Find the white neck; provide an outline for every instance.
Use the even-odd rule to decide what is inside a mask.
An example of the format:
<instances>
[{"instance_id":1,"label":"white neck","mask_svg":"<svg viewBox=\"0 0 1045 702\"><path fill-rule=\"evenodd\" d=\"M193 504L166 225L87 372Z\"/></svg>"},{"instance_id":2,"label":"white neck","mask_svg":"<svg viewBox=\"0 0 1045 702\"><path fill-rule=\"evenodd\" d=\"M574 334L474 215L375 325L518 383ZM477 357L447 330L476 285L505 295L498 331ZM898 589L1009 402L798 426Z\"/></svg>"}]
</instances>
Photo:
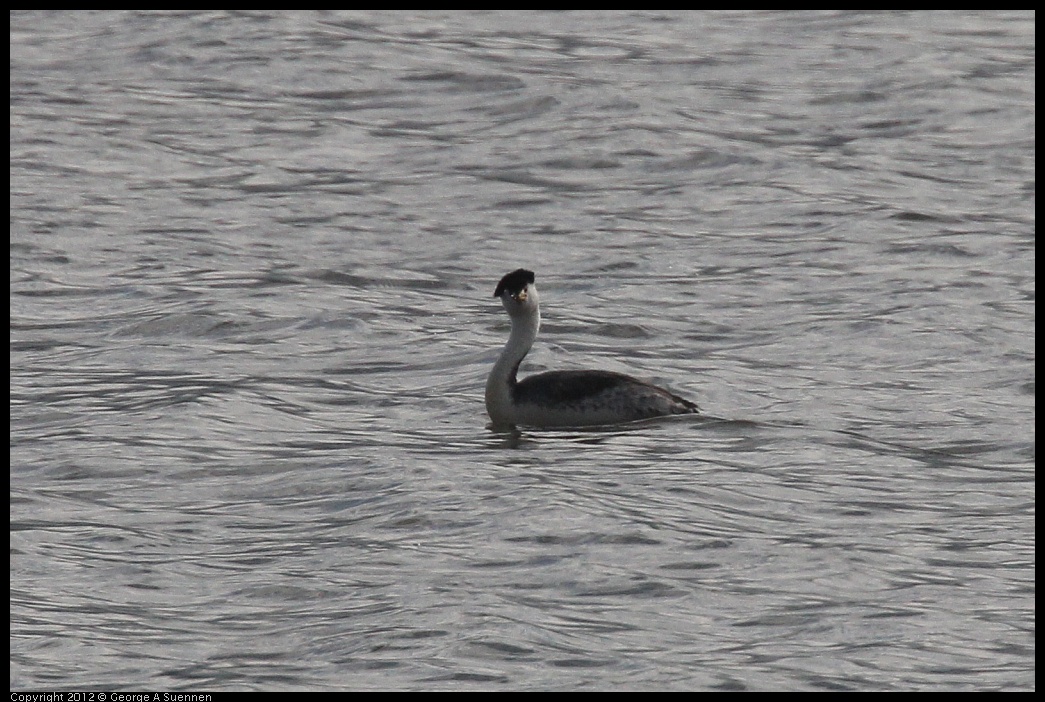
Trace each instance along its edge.
<instances>
[{"instance_id":1,"label":"white neck","mask_svg":"<svg viewBox=\"0 0 1045 702\"><path fill-rule=\"evenodd\" d=\"M522 311L517 315L511 317L512 326L509 338L500 356L494 365L487 382L485 396L487 411L495 424L510 424L514 415L511 393L517 382L516 378L518 367L536 339L540 324L540 314L535 305L534 309Z\"/></svg>"}]
</instances>

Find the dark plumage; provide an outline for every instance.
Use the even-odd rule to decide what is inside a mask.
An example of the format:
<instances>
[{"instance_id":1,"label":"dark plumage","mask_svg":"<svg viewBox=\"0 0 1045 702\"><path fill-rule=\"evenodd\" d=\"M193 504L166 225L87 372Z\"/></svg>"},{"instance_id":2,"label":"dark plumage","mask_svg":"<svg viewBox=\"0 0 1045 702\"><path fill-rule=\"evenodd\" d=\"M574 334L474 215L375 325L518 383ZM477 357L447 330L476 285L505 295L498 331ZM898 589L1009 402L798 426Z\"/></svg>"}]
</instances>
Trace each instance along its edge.
<instances>
[{"instance_id":1,"label":"dark plumage","mask_svg":"<svg viewBox=\"0 0 1045 702\"><path fill-rule=\"evenodd\" d=\"M696 405L663 389L623 374L613 372L577 370L545 372L516 381L518 368L536 338L541 322L534 272L520 268L504 276L495 288L495 297L499 297L513 323L508 342L491 372L486 384L486 408L495 425L518 425L553 427L605 425L676 414L699 413Z\"/></svg>"},{"instance_id":2,"label":"dark plumage","mask_svg":"<svg viewBox=\"0 0 1045 702\"><path fill-rule=\"evenodd\" d=\"M513 272L503 276L496 288L494 293L494 297L500 297L506 290L512 294L516 294L523 290L527 285L535 283L535 274L531 271L521 268Z\"/></svg>"},{"instance_id":3,"label":"dark plumage","mask_svg":"<svg viewBox=\"0 0 1045 702\"><path fill-rule=\"evenodd\" d=\"M589 405L604 402L616 395L631 396L630 412L635 420L664 414L654 402L668 401L676 406L672 413L698 413L697 405L660 388L621 373L597 370L568 370L546 372L526 377L512 388L512 397L517 404L531 404L555 407L568 407L582 411ZM647 398L646 403L638 400L643 396Z\"/></svg>"}]
</instances>

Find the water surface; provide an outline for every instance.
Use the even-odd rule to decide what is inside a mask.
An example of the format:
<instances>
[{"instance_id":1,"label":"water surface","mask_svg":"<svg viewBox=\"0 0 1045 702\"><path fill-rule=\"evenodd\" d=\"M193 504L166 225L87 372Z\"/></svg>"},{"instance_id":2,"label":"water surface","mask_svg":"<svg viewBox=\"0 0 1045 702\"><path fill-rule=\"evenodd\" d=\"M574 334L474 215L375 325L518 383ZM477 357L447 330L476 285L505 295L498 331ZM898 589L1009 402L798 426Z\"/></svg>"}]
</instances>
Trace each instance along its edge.
<instances>
[{"instance_id":1,"label":"water surface","mask_svg":"<svg viewBox=\"0 0 1045 702\"><path fill-rule=\"evenodd\" d=\"M1034 688L1034 13L534 13L20 12L11 13L11 685L13 689L312 690L1029 690ZM697 401L709 416L590 431L496 433L487 428L482 386L509 326L491 292L501 275L522 265L538 272L545 326L522 372L591 366L647 377Z\"/></svg>"}]
</instances>

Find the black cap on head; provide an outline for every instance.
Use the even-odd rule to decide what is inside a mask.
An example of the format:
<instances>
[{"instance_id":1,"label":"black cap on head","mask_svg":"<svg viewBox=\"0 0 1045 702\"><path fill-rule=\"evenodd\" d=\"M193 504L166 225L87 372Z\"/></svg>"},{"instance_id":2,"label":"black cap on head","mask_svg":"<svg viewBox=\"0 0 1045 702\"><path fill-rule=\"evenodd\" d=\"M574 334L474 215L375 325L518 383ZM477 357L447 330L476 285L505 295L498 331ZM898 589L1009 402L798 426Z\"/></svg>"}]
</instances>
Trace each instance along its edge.
<instances>
[{"instance_id":1,"label":"black cap on head","mask_svg":"<svg viewBox=\"0 0 1045 702\"><path fill-rule=\"evenodd\" d=\"M525 288L527 284L531 284L535 282L535 277L534 272L521 268L504 276L500 281L494 293L494 297L500 297L506 290L513 294L519 292Z\"/></svg>"}]
</instances>

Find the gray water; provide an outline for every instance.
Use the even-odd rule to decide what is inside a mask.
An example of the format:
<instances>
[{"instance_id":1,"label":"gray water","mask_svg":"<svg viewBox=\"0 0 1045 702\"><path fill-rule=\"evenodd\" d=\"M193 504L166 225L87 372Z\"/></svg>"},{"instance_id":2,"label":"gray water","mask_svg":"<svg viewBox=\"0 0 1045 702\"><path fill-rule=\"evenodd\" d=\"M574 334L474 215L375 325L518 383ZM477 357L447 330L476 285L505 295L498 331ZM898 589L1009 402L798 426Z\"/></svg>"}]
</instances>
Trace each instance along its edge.
<instances>
[{"instance_id":1,"label":"gray water","mask_svg":"<svg viewBox=\"0 0 1045 702\"><path fill-rule=\"evenodd\" d=\"M11 686L18 689L169 690L353 689L480 690L1029 690L1034 688L1034 358L1035 24L1033 12L947 13L63 13L18 11L11 18ZM484 379L509 330L493 291L499 277L521 265L537 271L546 324L522 371L595 367L647 377L699 402L706 416L585 431L493 432L482 405Z\"/></svg>"}]
</instances>

